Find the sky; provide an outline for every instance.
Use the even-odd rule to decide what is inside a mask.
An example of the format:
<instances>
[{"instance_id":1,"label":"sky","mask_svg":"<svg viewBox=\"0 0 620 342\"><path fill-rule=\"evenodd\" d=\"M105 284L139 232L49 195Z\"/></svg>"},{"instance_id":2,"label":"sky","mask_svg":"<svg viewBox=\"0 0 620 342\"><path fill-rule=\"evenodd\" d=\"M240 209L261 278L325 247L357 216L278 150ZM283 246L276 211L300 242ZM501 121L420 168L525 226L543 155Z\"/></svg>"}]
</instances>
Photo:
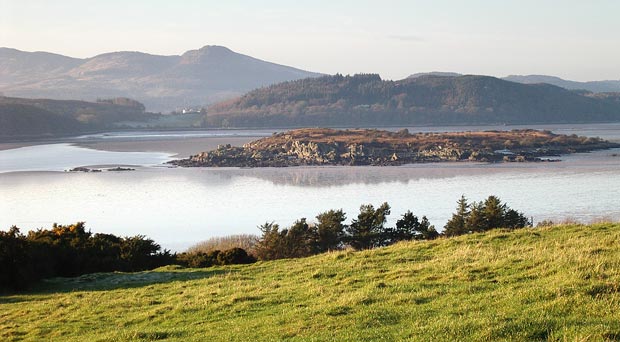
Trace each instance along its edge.
<instances>
[{"instance_id":1,"label":"sky","mask_svg":"<svg viewBox=\"0 0 620 342\"><path fill-rule=\"evenodd\" d=\"M386 0L381 1L265 0L260 1L158 0L0 0L0 46L29 51L44 51L83 58L114 51L140 51L153 54L175 55L207 45L223 45L234 51L272 62L329 74L379 73L384 79L400 79L417 72L442 71L499 76L514 74L547 74L578 81L620 79L620 0L519 0L406 1Z\"/></svg>"}]
</instances>

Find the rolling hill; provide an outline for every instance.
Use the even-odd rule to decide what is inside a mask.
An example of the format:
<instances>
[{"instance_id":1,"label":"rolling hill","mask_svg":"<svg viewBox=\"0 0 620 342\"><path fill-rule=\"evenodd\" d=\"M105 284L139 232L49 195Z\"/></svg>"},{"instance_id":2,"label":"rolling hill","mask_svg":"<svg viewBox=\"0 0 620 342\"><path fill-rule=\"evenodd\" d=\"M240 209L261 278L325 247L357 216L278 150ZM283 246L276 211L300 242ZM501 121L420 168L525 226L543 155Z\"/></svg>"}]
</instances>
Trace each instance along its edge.
<instances>
[{"instance_id":1,"label":"rolling hill","mask_svg":"<svg viewBox=\"0 0 620 342\"><path fill-rule=\"evenodd\" d=\"M286 82L254 90L239 98L219 103L209 108L209 123L214 126L255 127L308 126L350 126L428 125L463 124L505 124L572 123L620 121L620 103L617 96L601 96L589 93L579 93L548 84L521 84L492 77L471 75L459 76L444 76L426 75L395 81L386 81L374 74L363 74L351 76L336 75Z\"/></svg>"},{"instance_id":2,"label":"rolling hill","mask_svg":"<svg viewBox=\"0 0 620 342\"><path fill-rule=\"evenodd\" d=\"M107 53L84 59L73 58L45 52L28 52L7 48L0 48L0 94L7 96L31 98L43 98L69 100L79 99L93 101L98 98L127 97L135 99L145 104L147 110L166 112L186 106L201 106L220 100L237 96L255 88L289 80L318 76L318 74L264 61L234 52L222 46L206 46L200 49L188 51L181 55L169 56L152 55L140 52L119 52Z\"/></svg>"},{"instance_id":3,"label":"rolling hill","mask_svg":"<svg viewBox=\"0 0 620 342\"><path fill-rule=\"evenodd\" d=\"M47 281L40 289L22 294L0 296L0 338L7 341L34 341L47 340L80 341L380 341L617 341L620 337L620 303L618 299L620 279L620 224L603 223L592 225L568 225L511 231L499 230L436 240L399 243L389 247L357 252L349 251L332 252L307 258L260 262L250 265L224 266L202 269L182 269L172 266L149 272L92 274L74 278L58 278Z\"/></svg>"}]
</instances>

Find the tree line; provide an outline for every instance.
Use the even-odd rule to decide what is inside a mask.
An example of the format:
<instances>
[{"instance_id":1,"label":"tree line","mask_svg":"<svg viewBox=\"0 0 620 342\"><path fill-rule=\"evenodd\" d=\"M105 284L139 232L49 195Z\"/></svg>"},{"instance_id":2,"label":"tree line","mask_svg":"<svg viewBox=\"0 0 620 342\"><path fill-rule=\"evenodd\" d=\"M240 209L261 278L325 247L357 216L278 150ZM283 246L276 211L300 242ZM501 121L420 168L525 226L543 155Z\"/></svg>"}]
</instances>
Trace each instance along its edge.
<instances>
[{"instance_id":1,"label":"tree line","mask_svg":"<svg viewBox=\"0 0 620 342\"><path fill-rule=\"evenodd\" d=\"M370 249L390 245L400 241L419 240L431 240L443 236L447 237L485 231L495 228L506 228L513 229L531 226L532 222L522 213L510 208L496 196L489 196L486 200L469 204L463 195L457 204L457 210L446 224L442 233L438 232L425 216L419 217L408 211L397 220L394 227L386 227L387 217L391 212L390 204L384 203L376 208L370 204L361 205L357 218L353 218L350 224L345 224L346 216L342 210L329 210L316 216L316 224L309 224L305 218L299 219L290 227L281 229L278 224L268 222L258 227L261 233L253 252L258 259L267 260L304 257L329 251L343 249L348 247L358 250Z\"/></svg>"},{"instance_id":2,"label":"tree line","mask_svg":"<svg viewBox=\"0 0 620 342\"><path fill-rule=\"evenodd\" d=\"M272 221L258 226L261 234L258 238L247 234L250 243L243 245L246 249L231 245L232 240L224 239L226 250L214 243L208 251L194 250L176 254L164 249L152 240L141 235L124 237L87 231L83 222L70 225L55 225L50 229L40 229L23 234L14 226L7 231L0 231L0 290L22 290L40 279L59 276L70 277L88 273L120 271L131 272L147 270L170 264L176 264L188 267L208 267L218 265L245 264L263 260L304 257L326 252L348 248L361 250L387 246L400 241L417 240L431 240L442 236L449 237L500 228L516 229L531 226L532 222L522 213L510 208L496 196L490 196L484 201L469 203L463 195L457 203L457 209L440 234L425 216L419 217L408 211L397 220L394 227L385 226L392 209L387 202L375 208L372 204L361 205L359 213L347 224L343 209L326 211L317 215L315 223L310 223L303 217L284 229ZM240 235L234 240L243 242Z\"/></svg>"}]
</instances>

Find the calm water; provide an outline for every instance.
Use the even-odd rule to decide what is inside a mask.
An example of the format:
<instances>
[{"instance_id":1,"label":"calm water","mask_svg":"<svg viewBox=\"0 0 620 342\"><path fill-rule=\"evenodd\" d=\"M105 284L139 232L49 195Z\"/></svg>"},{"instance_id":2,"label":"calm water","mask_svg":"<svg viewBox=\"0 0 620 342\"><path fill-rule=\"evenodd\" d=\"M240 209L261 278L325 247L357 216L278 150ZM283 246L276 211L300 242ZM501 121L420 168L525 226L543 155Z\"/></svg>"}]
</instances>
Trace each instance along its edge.
<instances>
[{"instance_id":1,"label":"calm water","mask_svg":"<svg viewBox=\"0 0 620 342\"><path fill-rule=\"evenodd\" d=\"M65 143L60 143L56 144L48 144L22 147L3 151L0 151L0 173L24 171L65 171L78 166L134 165L145 166L157 166L172 159L172 155L168 153L126 152L119 152L95 150L76 146Z\"/></svg>"},{"instance_id":2,"label":"calm water","mask_svg":"<svg viewBox=\"0 0 620 342\"><path fill-rule=\"evenodd\" d=\"M493 193L536 220L573 218L586 221L603 218L619 220L620 174L620 149L567 156L559 163L505 164L484 164L462 163L413 165L398 167L317 167L270 169L172 169L155 165L169 159L172 154L147 152L107 152L77 147L64 143L0 151L0 185L0 227L5 229L14 224L26 229L48 227L54 222L65 224L83 220L93 232L106 232L122 235L144 234L168 248L181 250L207 237L237 233L257 233L257 225L272 220L287 226L300 217L312 218L319 212L334 208L343 208L352 218L362 203L380 204L386 200L392 207L391 224L408 209L419 215L427 215L433 224L441 228L454 210L456 200L463 194L474 200L480 200ZM547 127L555 131L603 137L620 141L620 125ZM145 165L132 172L73 173L59 172L75 165ZM163 137L171 147L187 133ZM57 156L44 161L40 158L55 152ZM7 172L19 170L34 170L29 172Z\"/></svg>"}]
</instances>

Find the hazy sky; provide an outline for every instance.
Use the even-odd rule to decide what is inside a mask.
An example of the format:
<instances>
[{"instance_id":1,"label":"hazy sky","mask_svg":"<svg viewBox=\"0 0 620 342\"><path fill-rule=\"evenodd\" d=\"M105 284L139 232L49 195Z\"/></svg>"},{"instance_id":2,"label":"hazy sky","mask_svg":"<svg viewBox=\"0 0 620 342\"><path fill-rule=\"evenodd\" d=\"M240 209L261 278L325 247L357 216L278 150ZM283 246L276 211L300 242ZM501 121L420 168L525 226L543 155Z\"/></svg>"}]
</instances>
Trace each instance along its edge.
<instances>
[{"instance_id":1,"label":"hazy sky","mask_svg":"<svg viewBox=\"0 0 620 342\"><path fill-rule=\"evenodd\" d=\"M538 0L384 1L302 1L278 0L244 1L220 0L216 1L130 0L0 0L0 45L28 51L48 51L76 57L89 57L106 52L128 50L158 54L175 55L207 45L223 45L235 51L273 62L324 73L377 72L384 78L401 79L413 73L435 70L501 76L512 74L550 74L577 80L620 79L620 0Z\"/></svg>"}]
</instances>

